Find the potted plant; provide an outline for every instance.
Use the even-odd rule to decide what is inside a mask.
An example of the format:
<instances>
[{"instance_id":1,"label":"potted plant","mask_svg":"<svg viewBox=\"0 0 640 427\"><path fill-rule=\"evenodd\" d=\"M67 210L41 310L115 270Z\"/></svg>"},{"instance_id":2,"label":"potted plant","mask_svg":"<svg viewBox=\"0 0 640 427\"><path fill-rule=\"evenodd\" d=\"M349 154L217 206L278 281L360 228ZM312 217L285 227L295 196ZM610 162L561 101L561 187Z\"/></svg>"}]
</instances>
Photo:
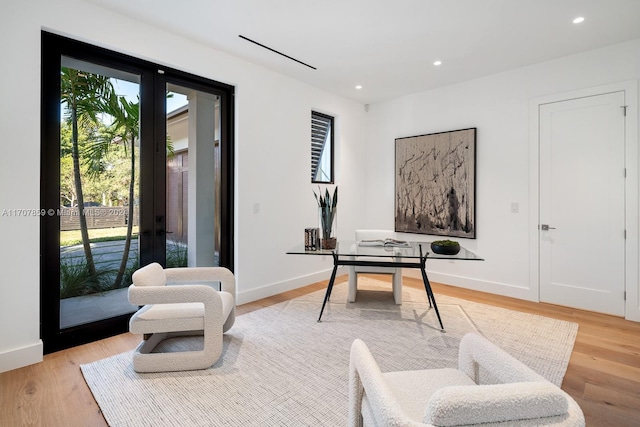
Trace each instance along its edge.
<instances>
[{"instance_id":1,"label":"potted plant","mask_svg":"<svg viewBox=\"0 0 640 427\"><path fill-rule=\"evenodd\" d=\"M458 242L453 241L448 239L446 240L440 240L432 242L430 246L434 253L438 254L447 255L453 255L457 254L460 250L460 246Z\"/></svg>"},{"instance_id":2,"label":"potted plant","mask_svg":"<svg viewBox=\"0 0 640 427\"><path fill-rule=\"evenodd\" d=\"M314 190L314 195L318 204L319 214L319 224L321 232L320 247L322 249L335 249L337 240L335 236L336 218L338 195L338 187L336 185L332 197L327 189L325 189L324 196L319 186L318 195Z\"/></svg>"}]
</instances>

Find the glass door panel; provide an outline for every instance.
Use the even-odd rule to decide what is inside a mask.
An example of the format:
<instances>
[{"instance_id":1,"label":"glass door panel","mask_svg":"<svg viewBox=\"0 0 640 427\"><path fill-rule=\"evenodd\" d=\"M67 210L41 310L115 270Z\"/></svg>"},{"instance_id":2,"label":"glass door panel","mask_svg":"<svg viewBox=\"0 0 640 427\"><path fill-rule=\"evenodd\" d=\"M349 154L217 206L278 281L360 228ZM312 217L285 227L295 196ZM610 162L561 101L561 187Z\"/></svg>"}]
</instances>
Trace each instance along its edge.
<instances>
[{"instance_id":1,"label":"glass door panel","mask_svg":"<svg viewBox=\"0 0 640 427\"><path fill-rule=\"evenodd\" d=\"M60 305L59 328L65 329L134 312L138 308L128 303L127 289L131 282L131 275L139 265L138 251L140 150L139 145L140 76L78 60L63 57L61 70L60 165L60 207L59 211L60 263Z\"/></svg>"},{"instance_id":2,"label":"glass door panel","mask_svg":"<svg viewBox=\"0 0 640 427\"><path fill-rule=\"evenodd\" d=\"M137 307L128 304L127 291L133 273L139 266L154 262L169 266L233 266L233 164L233 87L52 34L42 31L41 174L41 207L47 214L40 217L41 334L45 354L127 331L128 320Z\"/></svg>"},{"instance_id":3,"label":"glass door panel","mask_svg":"<svg viewBox=\"0 0 640 427\"><path fill-rule=\"evenodd\" d=\"M166 108L167 114L166 128L168 144L166 186L166 222L167 226L166 257L167 267L192 266L220 266L220 188L221 184L220 169L220 97L212 94L169 82L167 86Z\"/></svg>"}]
</instances>

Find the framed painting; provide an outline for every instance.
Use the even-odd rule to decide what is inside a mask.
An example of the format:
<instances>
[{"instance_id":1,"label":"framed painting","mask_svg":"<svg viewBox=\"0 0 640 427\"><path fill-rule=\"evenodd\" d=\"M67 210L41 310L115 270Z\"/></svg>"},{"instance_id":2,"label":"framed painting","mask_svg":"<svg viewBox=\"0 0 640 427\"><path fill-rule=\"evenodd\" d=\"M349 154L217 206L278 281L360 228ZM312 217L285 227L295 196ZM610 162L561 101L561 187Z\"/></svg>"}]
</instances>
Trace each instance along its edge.
<instances>
[{"instance_id":1,"label":"framed painting","mask_svg":"<svg viewBox=\"0 0 640 427\"><path fill-rule=\"evenodd\" d=\"M476 238L475 213L476 128L466 129L395 139L395 231L402 232L468 238Z\"/></svg>"}]
</instances>

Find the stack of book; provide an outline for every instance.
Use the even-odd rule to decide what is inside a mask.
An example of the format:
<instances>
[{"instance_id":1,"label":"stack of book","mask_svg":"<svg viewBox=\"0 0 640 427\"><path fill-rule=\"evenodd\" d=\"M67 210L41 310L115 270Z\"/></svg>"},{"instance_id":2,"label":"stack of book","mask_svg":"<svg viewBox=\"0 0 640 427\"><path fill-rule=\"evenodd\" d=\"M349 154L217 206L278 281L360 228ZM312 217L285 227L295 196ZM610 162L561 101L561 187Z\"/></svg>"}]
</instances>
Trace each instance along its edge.
<instances>
[{"instance_id":1,"label":"stack of book","mask_svg":"<svg viewBox=\"0 0 640 427\"><path fill-rule=\"evenodd\" d=\"M320 249L319 228L305 228L305 251L314 251Z\"/></svg>"}]
</instances>

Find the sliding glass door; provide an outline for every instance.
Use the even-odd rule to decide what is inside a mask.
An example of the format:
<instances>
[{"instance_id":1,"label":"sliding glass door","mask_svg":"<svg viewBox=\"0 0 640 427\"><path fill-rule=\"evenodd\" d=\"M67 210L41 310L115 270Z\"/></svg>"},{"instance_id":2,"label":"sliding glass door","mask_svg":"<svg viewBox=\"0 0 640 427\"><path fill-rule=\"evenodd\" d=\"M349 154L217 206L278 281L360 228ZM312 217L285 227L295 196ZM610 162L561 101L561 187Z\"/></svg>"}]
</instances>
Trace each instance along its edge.
<instances>
[{"instance_id":1,"label":"sliding glass door","mask_svg":"<svg viewBox=\"0 0 640 427\"><path fill-rule=\"evenodd\" d=\"M167 266L232 266L232 134L232 98L233 88L173 70L161 69L149 63L43 32L42 75L42 139L41 296L42 335L46 353L126 331L128 319L137 308L128 303L127 292L132 273L140 266L155 261Z\"/></svg>"}]
</instances>

